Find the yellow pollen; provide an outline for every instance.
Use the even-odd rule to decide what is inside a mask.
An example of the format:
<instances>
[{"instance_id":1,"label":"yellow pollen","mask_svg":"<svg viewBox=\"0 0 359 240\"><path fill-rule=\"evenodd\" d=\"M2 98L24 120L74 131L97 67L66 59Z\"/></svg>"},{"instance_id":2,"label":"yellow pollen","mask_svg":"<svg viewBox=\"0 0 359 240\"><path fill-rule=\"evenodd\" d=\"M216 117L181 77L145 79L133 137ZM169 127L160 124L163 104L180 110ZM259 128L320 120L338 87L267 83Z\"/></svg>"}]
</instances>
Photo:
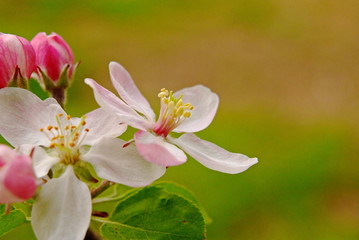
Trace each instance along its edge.
<instances>
[{"instance_id":1,"label":"yellow pollen","mask_svg":"<svg viewBox=\"0 0 359 240\"><path fill-rule=\"evenodd\" d=\"M87 122L83 121L81 123L82 126L86 125L86 123Z\"/></svg>"},{"instance_id":2,"label":"yellow pollen","mask_svg":"<svg viewBox=\"0 0 359 240\"><path fill-rule=\"evenodd\" d=\"M75 136L78 137L79 135L78 131L77 133L76 131Z\"/></svg>"},{"instance_id":3,"label":"yellow pollen","mask_svg":"<svg viewBox=\"0 0 359 240\"><path fill-rule=\"evenodd\" d=\"M91 130L87 128L86 127L85 131L88 132Z\"/></svg>"},{"instance_id":4,"label":"yellow pollen","mask_svg":"<svg viewBox=\"0 0 359 240\"><path fill-rule=\"evenodd\" d=\"M54 128L57 132L58 128L56 125Z\"/></svg>"},{"instance_id":5,"label":"yellow pollen","mask_svg":"<svg viewBox=\"0 0 359 240\"><path fill-rule=\"evenodd\" d=\"M75 143L73 142L71 142L69 143L70 147L74 147L75 145Z\"/></svg>"},{"instance_id":6,"label":"yellow pollen","mask_svg":"<svg viewBox=\"0 0 359 240\"><path fill-rule=\"evenodd\" d=\"M43 132L45 130L42 128L40 128L40 132Z\"/></svg>"},{"instance_id":7,"label":"yellow pollen","mask_svg":"<svg viewBox=\"0 0 359 240\"><path fill-rule=\"evenodd\" d=\"M49 147L50 148L54 148L55 146L54 142L53 144L52 142Z\"/></svg>"},{"instance_id":8,"label":"yellow pollen","mask_svg":"<svg viewBox=\"0 0 359 240\"><path fill-rule=\"evenodd\" d=\"M69 129L69 126L67 124L64 129L67 130Z\"/></svg>"},{"instance_id":9,"label":"yellow pollen","mask_svg":"<svg viewBox=\"0 0 359 240\"><path fill-rule=\"evenodd\" d=\"M71 126L71 129L75 129L77 127L75 126Z\"/></svg>"},{"instance_id":10,"label":"yellow pollen","mask_svg":"<svg viewBox=\"0 0 359 240\"><path fill-rule=\"evenodd\" d=\"M71 115L67 115L66 117L68 121L69 120L71 119Z\"/></svg>"},{"instance_id":11,"label":"yellow pollen","mask_svg":"<svg viewBox=\"0 0 359 240\"><path fill-rule=\"evenodd\" d=\"M187 111L183 113L183 117L185 118L189 118L191 116L191 112Z\"/></svg>"},{"instance_id":12,"label":"yellow pollen","mask_svg":"<svg viewBox=\"0 0 359 240\"><path fill-rule=\"evenodd\" d=\"M47 127L47 131L48 129L49 131L54 127L50 125Z\"/></svg>"},{"instance_id":13,"label":"yellow pollen","mask_svg":"<svg viewBox=\"0 0 359 240\"><path fill-rule=\"evenodd\" d=\"M58 114L58 117L62 117L64 115L62 114Z\"/></svg>"}]
</instances>

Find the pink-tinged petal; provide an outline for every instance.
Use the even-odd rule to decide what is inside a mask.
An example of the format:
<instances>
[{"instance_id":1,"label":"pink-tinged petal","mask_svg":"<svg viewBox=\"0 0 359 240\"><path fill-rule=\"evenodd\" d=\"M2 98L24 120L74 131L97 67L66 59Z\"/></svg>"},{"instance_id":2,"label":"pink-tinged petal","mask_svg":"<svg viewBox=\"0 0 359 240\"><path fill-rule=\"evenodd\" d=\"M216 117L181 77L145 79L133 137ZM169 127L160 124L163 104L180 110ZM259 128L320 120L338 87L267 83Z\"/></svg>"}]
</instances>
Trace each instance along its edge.
<instances>
[{"instance_id":1,"label":"pink-tinged petal","mask_svg":"<svg viewBox=\"0 0 359 240\"><path fill-rule=\"evenodd\" d=\"M5 145L0 144L0 204L5 203L9 203L20 202L28 199L32 197L35 193L37 185L36 184L36 179L31 164L31 160L28 156L18 153L13 149Z\"/></svg>"},{"instance_id":2,"label":"pink-tinged petal","mask_svg":"<svg viewBox=\"0 0 359 240\"><path fill-rule=\"evenodd\" d=\"M83 240L90 223L92 205L90 192L86 184L80 181L75 175L72 166L68 166L66 170L61 177L52 179L44 185L33 205L32 212L32 219L31 223L37 239L42 240L58 240L60 239Z\"/></svg>"},{"instance_id":3,"label":"pink-tinged petal","mask_svg":"<svg viewBox=\"0 0 359 240\"><path fill-rule=\"evenodd\" d=\"M151 121L155 121L155 115L150 105L146 99L138 89L130 75L127 71L123 66L116 62L111 62L109 66L111 78L113 85L118 92L121 98L131 107L137 111L143 114Z\"/></svg>"},{"instance_id":4,"label":"pink-tinged petal","mask_svg":"<svg viewBox=\"0 0 359 240\"><path fill-rule=\"evenodd\" d=\"M93 89L96 101L103 109L118 116L122 118L125 123L135 128L143 130L150 128L153 123L150 122L141 116L129 106L111 92L101 86L91 79L85 79L85 83L89 85Z\"/></svg>"},{"instance_id":5,"label":"pink-tinged petal","mask_svg":"<svg viewBox=\"0 0 359 240\"><path fill-rule=\"evenodd\" d=\"M121 118L113 114L110 114L106 111L100 108L86 114L86 123L85 127L89 129L85 139L84 138L83 144L93 145L99 138L104 137L117 137L127 130L127 126L121 119Z\"/></svg>"},{"instance_id":6,"label":"pink-tinged petal","mask_svg":"<svg viewBox=\"0 0 359 240\"><path fill-rule=\"evenodd\" d=\"M186 88L176 92L173 96L178 97L182 94L183 96L183 103L188 103L193 104L194 108L191 113L191 116L183 122L183 123L173 130L175 132L197 132L202 130L206 128L212 121L216 113L218 106L219 102L219 98L217 94L213 93L210 89L204 86L200 85L193 86L195 87Z\"/></svg>"},{"instance_id":7,"label":"pink-tinged petal","mask_svg":"<svg viewBox=\"0 0 359 240\"><path fill-rule=\"evenodd\" d=\"M32 73L36 70L36 57L35 52L32 46L29 41L21 37L18 37L19 40L22 46L24 54L22 55L19 54L18 57L21 59L18 59L18 65L20 69L22 76L28 79L30 78Z\"/></svg>"},{"instance_id":8,"label":"pink-tinged petal","mask_svg":"<svg viewBox=\"0 0 359 240\"><path fill-rule=\"evenodd\" d=\"M183 164L187 158L183 151L178 148L172 144L166 142L164 138L160 136L155 136L148 132L142 131L138 131L134 137L137 149L141 156L145 158L148 161L165 167L169 166L173 166Z\"/></svg>"},{"instance_id":9,"label":"pink-tinged petal","mask_svg":"<svg viewBox=\"0 0 359 240\"><path fill-rule=\"evenodd\" d=\"M49 139L40 130L41 128L45 128L49 125L57 125L55 116L58 114L66 114L58 104L53 104L55 100L47 100L43 101L29 91L21 88L4 88L0 90L0 134L11 144L16 147L22 144L47 145L49 143Z\"/></svg>"},{"instance_id":10,"label":"pink-tinged petal","mask_svg":"<svg viewBox=\"0 0 359 240\"><path fill-rule=\"evenodd\" d=\"M115 138L103 138L103 139L91 147L90 151L81 158L86 161L90 162L94 167L99 177L118 183L133 187L142 187L150 184L155 180L161 177L165 172L166 168L149 162L139 155L135 147L131 144L123 147L126 143L125 141Z\"/></svg>"},{"instance_id":11,"label":"pink-tinged petal","mask_svg":"<svg viewBox=\"0 0 359 240\"><path fill-rule=\"evenodd\" d=\"M3 180L4 186L6 188L13 194L19 198L25 200L31 198L35 193L37 187L34 174L31 163L31 159L24 155L20 155L12 161L7 170Z\"/></svg>"},{"instance_id":12,"label":"pink-tinged petal","mask_svg":"<svg viewBox=\"0 0 359 240\"><path fill-rule=\"evenodd\" d=\"M26 39L10 34L0 34L0 88L6 87L9 81L13 79L15 74L16 68L19 68L21 76L26 79L30 78L31 73L35 70L36 66L36 58L34 50L31 45Z\"/></svg>"},{"instance_id":13,"label":"pink-tinged petal","mask_svg":"<svg viewBox=\"0 0 359 240\"><path fill-rule=\"evenodd\" d=\"M35 50L37 57L37 64L41 69L51 80L55 81L59 80L61 74L64 68L68 65L70 66L70 72L69 76L71 79L71 72L73 71L74 63L74 57L71 49L61 36L55 33L53 33L48 36L42 32L36 35L31 42L31 43Z\"/></svg>"},{"instance_id":14,"label":"pink-tinged petal","mask_svg":"<svg viewBox=\"0 0 359 240\"><path fill-rule=\"evenodd\" d=\"M225 173L234 174L242 172L246 170L250 167L258 162L257 158L250 158L242 154L229 152L226 150L210 142L203 140L199 138L193 134L184 134L178 139L171 138L171 142L182 148L185 152L191 156L196 160L208 168Z\"/></svg>"}]
</instances>

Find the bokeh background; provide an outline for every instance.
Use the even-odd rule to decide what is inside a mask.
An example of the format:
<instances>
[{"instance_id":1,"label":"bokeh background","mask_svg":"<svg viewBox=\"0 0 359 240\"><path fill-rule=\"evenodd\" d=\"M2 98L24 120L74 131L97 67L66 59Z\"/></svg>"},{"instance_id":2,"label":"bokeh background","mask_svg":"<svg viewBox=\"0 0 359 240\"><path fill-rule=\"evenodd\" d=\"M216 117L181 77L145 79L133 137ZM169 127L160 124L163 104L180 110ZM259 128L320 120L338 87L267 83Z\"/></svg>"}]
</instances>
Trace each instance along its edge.
<instances>
[{"instance_id":1,"label":"bokeh background","mask_svg":"<svg viewBox=\"0 0 359 240\"><path fill-rule=\"evenodd\" d=\"M0 0L0 32L18 34L30 40L40 31L50 33L54 31L63 36L73 49L77 60L81 60L74 84L70 91L67 109L72 115L79 116L97 107L90 88L82 82L84 78L91 77L113 91L109 78L108 65L109 61L117 61L124 65L132 75L137 85L155 108L159 109L157 94L162 87L175 90L197 84L206 85L219 94L221 101L218 113L212 125L197 135L232 151L259 158L259 163L242 174L228 175L207 169L192 159L182 166L170 168L164 178L185 185L194 192L207 210L213 221L208 227L207 236L210 240L260 239L359 239L359 186L358 149L359 63L359 2L355 0L336 1L332 0L161 0L73 0ZM27 225L0 239L33 239L31 229Z\"/></svg>"}]
</instances>

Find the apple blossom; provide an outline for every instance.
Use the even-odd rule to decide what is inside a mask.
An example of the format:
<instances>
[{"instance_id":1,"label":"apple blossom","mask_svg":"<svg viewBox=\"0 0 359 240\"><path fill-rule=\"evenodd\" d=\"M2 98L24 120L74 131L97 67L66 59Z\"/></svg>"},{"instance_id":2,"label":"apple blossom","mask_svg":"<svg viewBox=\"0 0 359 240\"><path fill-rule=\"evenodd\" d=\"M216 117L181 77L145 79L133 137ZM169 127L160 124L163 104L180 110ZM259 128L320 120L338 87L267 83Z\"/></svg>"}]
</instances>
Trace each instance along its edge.
<instances>
[{"instance_id":1,"label":"apple blossom","mask_svg":"<svg viewBox=\"0 0 359 240\"><path fill-rule=\"evenodd\" d=\"M46 77L55 82L59 80L64 71L66 71L66 75L68 79L71 79L73 74L74 68L74 58L73 53L70 47L63 38L59 35L55 33L51 33L50 35L46 35L44 32L40 32L30 41L35 51L36 55L36 63L39 69ZM42 77L39 71L39 77Z\"/></svg>"},{"instance_id":2,"label":"apple blossom","mask_svg":"<svg viewBox=\"0 0 359 240\"><path fill-rule=\"evenodd\" d=\"M16 147L28 144L36 147L33 156L34 171L37 177L45 177L51 168L54 177L43 186L34 204L32 211L32 225L37 238L41 240L62 239L82 240L89 225L91 213L91 196L87 185L82 181L82 174L86 169L86 164L91 163L98 176L113 182L124 184L133 187L145 186L162 176L166 168L145 161L136 151L135 147L129 148L117 147L126 143L116 137L122 134L128 126L123 124L119 117L109 114L101 108L93 111L80 118L73 118L65 113L58 103L52 97L43 101L27 90L16 88L0 89L0 134L11 144Z\"/></svg>"},{"instance_id":3,"label":"apple blossom","mask_svg":"<svg viewBox=\"0 0 359 240\"><path fill-rule=\"evenodd\" d=\"M14 86L25 87L27 86L27 81L36 67L35 63L36 59L34 50L29 41L21 37L11 34L6 34L0 33L0 88L3 88L9 85L9 84Z\"/></svg>"},{"instance_id":4,"label":"apple blossom","mask_svg":"<svg viewBox=\"0 0 359 240\"><path fill-rule=\"evenodd\" d=\"M0 203L9 203L20 202L26 200L30 198L35 194L37 186L35 174L34 174L30 157L18 153L14 150L9 147L5 145L0 144Z\"/></svg>"},{"instance_id":5,"label":"apple blossom","mask_svg":"<svg viewBox=\"0 0 359 240\"><path fill-rule=\"evenodd\" d=\"M93 88L95 97L98 104L105 110L118 116L127 124L138 129L134 136L134 141L138 152L148 161L166 167L182 164L187 160L184 151L205 166L211 169L227 173L235 174L244 171L257 162L257 158L250 158L242 154L229 152L212 143L208 142L197 137L193 133L204 129L211 123L216 113L219 101L218 96L207 88L201 85L183 89L175 93L166 89L162 89L158 96L161 98L161 108L159 117L156 122L155 115L148 102L138 89L128 72L119 64L111 61L110 66L111 81L118 92L121 98L116 97L113 93L104 88L91 79L86 79L85 82ZM169 135L172 132L186 133L175 139Z\"/></svg>"}]
</instances>

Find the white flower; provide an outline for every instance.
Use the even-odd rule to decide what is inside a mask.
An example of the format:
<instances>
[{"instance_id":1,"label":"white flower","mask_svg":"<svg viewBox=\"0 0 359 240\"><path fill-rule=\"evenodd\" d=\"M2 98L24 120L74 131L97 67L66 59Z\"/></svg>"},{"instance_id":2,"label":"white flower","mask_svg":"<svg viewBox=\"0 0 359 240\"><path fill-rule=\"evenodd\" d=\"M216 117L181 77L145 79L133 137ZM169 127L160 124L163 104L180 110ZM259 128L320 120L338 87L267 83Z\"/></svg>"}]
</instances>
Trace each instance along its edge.
<instances>
[{"instance_id":1,"label":"white flower","mask_svg":"<svg viewBox=\"0 0 359 240\"><path fill-rule=\"evenodd\" d=\"M126 143L119 139L115 138L123 133L127 127L117 116L111 115L101 109L94 110L81 118L72 118L68 115L64 111L54 99L50 98L43 101L29 91L18 88L5 88L0 90L0 134L11 144L15 147L31 146L36 147L33 156L33 165L37 177L44 177L54 165L54 173L60 168L64 171L58 178L54 178L44 185L35 202L32 211L32 225L37 238L41 240L62 239L83 240L90 222L92 204L90 192L86 184L79 179L74 169L81 168L81 164L88 162L92 164L98 176L104 179L134 187L144 186L149 184L164 174L165 168L145 161L136 151L134 147L128 148L121 148Z\"/></svg>"},{"instance_id":2,"label":"white flower","mask_svg":"<svg viewBox=\"0 0 359 240\"><path fill-rule=\"evenodd\" d=\"M146 160L164 166L172 166L181 164L186 161L186 156L183 150L195 159L208 168L222 172L234 174L244 171L257 162L257 158L250 158L242 154L229 152L222 148L214 144L199 138L192 133L205 129L212 122L218 107L219 100L218 96L207 88L201 85L183 89L175 93L166 89L162 89L158 96L161 98L161 108L159 117L156 122L155 115L149 104L138 89L127 71L119 63L111 62L110 67L111 80L119 95L120 99L91 79L86 79L85 82L93 88L96 100L101 107L111 113L113 113L120 117L127 124L139 130L134 136L134 140L138 151ZM186 133L177 138L173 138L168 134L173 131L173 132Z\"/></svg>"}]
</instances>

